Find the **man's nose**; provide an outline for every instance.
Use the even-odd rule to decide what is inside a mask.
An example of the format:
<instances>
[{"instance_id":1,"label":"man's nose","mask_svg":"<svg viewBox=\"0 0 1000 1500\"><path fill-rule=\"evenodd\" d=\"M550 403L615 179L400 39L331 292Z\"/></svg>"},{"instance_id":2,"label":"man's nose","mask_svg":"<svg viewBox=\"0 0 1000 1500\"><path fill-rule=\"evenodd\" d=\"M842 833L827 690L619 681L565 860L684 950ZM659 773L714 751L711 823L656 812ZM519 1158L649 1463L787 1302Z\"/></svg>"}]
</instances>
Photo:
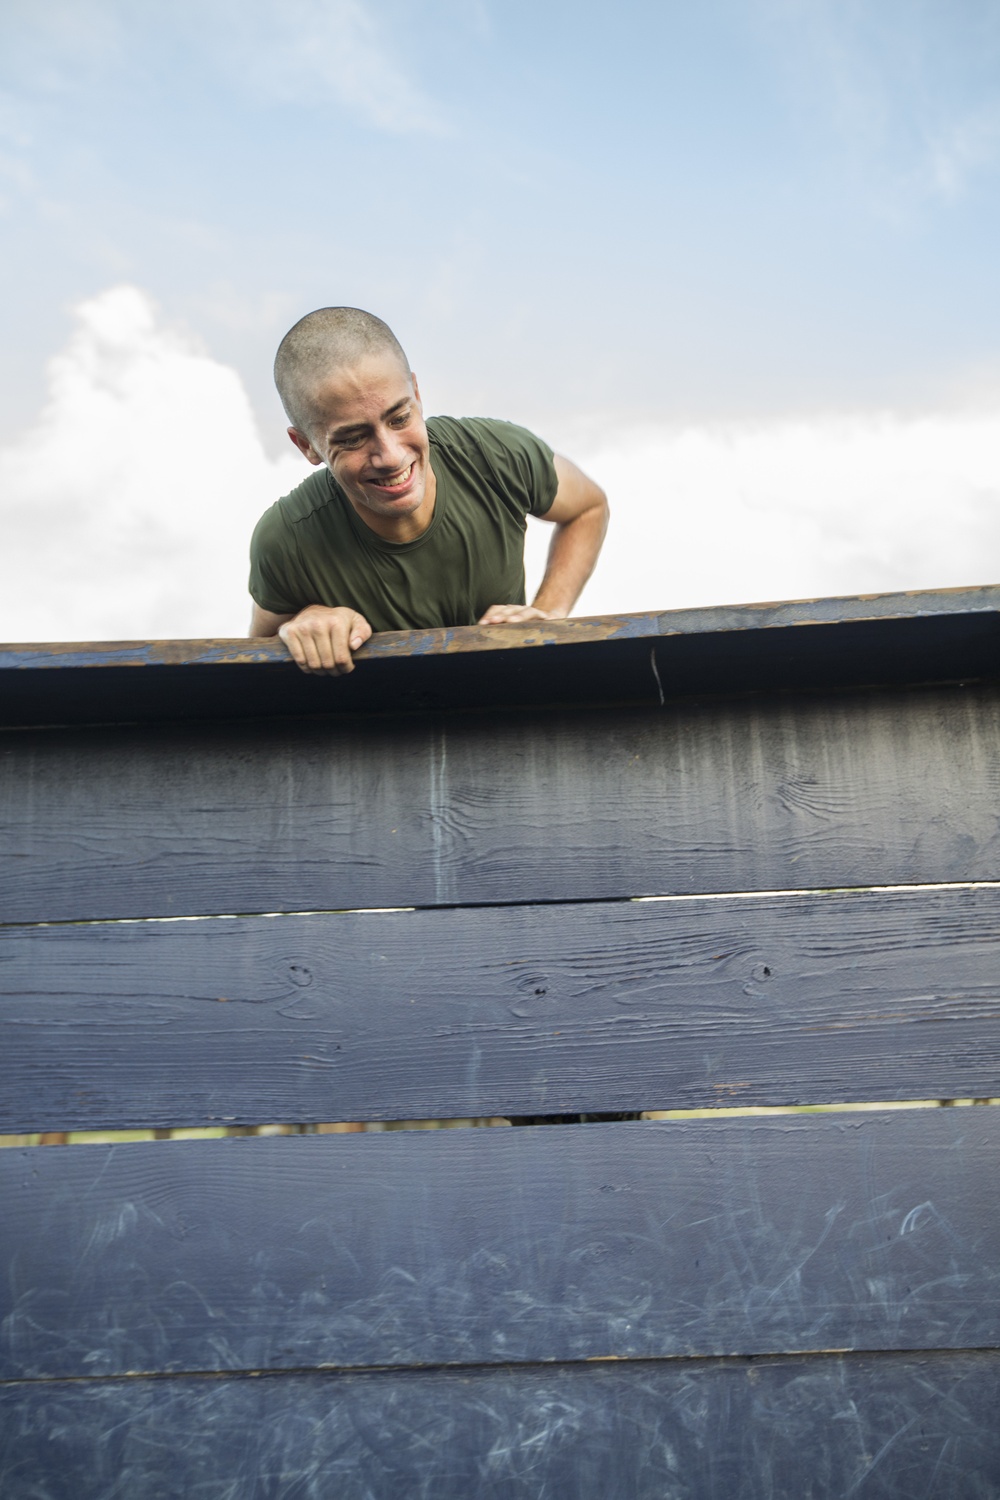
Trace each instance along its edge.
<instances>
[{"instance_id":1,"label":"man's nose","mask_svg":"<svg viewBox=\"0 0 1000 1500\"><path fill-rule=\"evenodd\" d=\"M371 460L376 467L391 471L403 466L407 461L405 448L398 433L386 428L377 430L371 454Z\"/></svg>"}]
</instances>

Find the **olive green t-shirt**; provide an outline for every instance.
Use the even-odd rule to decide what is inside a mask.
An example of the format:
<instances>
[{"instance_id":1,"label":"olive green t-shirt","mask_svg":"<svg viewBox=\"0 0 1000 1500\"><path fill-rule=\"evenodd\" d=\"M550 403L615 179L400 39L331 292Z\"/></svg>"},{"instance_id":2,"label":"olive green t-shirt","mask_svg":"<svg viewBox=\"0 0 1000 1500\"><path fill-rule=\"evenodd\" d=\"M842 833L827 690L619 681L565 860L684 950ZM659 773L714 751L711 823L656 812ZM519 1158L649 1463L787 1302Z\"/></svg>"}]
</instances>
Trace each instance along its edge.
<instances>
[{"instance_id":1,"label":"olive green t-shirt","mask_svg":"<svg viewBox=\"0 0 1000 1500\"><path fill-rule=\"evenodd\" d=\"M431 464L437 483L434 513L426 531L414 541L396 544L381 538L361 520L326 466L274 504L257 523L251 543L250 594L263 609L280 614L294 613L311 604L356 608L377 631L475 623L491 604L524 603L523 548L527 514L542 515L551 507L558 486L551 448L524 428L499 420L434 417L427 421Z\"/></svg>"}]
</instances>

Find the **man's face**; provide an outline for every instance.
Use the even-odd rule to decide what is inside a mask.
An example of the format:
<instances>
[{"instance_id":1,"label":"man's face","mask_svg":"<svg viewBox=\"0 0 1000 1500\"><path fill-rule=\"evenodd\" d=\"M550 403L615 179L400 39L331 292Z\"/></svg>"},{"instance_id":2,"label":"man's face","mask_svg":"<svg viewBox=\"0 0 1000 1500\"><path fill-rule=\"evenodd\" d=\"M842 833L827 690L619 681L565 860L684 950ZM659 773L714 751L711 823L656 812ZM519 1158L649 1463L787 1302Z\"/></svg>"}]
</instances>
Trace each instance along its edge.
<instances>
[{"instance_id":1,"label":"man's face","mask_svg":"<svg viewBox=\"0 0 1000 1500\"><path fill-rule=\"evenodd\" d=\"M289 428L290 438L313 464L326 463L361 519L378 534L390 540L407 541L423 532L433 513L435 485L429 462L429 443L416 381L391 354L368 356L351 367L336 371L314 391L311 404L313 415L308 434Z\"/></svg>"}]
</instances>

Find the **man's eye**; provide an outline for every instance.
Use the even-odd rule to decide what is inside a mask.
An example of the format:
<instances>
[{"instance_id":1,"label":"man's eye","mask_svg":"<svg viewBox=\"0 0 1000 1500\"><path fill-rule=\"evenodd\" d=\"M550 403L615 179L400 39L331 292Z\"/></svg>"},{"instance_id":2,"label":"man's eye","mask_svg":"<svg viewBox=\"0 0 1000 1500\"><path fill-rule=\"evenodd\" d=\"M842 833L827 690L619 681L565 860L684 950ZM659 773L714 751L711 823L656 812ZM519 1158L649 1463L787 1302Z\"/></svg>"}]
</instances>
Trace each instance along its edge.
<instances>
[{"instance_id":1,"label":"man's eye","mask_svg":"<svg viewBox=\"0 0 1000 1500\"><path fill-rule=\"evenodd\" d=\"M336 446L342 449L351 449L358 448L362 441L361 434L339 438L336 442Z\"/></svg>"},{"instance_id":2,"label":"man's eye","mask_svg":"<svg viewBox=\"0 0 1000 1500\"><path fill-rule=\"evenodd\" d=\"M410 410L402 413L397 414L390 419L389 425L395 428L400 428L404 427L409 423L411 415Z\"/></svg>"}]
</instances>

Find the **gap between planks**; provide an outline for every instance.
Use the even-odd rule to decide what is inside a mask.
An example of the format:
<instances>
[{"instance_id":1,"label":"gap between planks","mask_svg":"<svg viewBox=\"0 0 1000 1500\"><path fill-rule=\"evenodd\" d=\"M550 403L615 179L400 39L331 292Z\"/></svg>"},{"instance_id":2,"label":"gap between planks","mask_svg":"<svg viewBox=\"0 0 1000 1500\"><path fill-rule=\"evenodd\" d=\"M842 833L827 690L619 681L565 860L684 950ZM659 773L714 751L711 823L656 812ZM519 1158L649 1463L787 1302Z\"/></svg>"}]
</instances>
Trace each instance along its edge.
<instances>
[{"instance_id":1,"label":"gap between planks","mask_svg":"<svg viewBox=\"0 0 1000 1500\"><path fill-rule=\"evenodd\" d=\"M121 1373L0 1378L0 1390L52 1386L125 1386L137 1380L163 1382L187 1380L209 1382L248 1380L281 1380L305 1376L319 1376L334 1380L340 1376L403 1377L415 1378L432 1373L471 1374L505 1369L519 1372L548 1372L569 1367L576 1368L607 1364L652 1367L666 1365L757 1365L804 1359L833 1360L848 1358L897 1362L925 1358L965 1356L995 1357L999 1351L993 1346L931 1348L927 1349L876 1349L840 1347L788 1351L778 1349L750 1354L737 1351L719 1354L670 1353L654 1356L589 1355L574 1359L450 1362L404 1365L342 1365L324 1364L266 1369L186 1370L131 1370Z\"/></svg>"},{"instance_id":2,"label":"gap between planks","mask_svg":"<svg viewBox=\"0 0 1000 1500\"><path fill-rule=\"evenodd\" d=\"M973 881L931 882L899 884L792 888L721 892L690 892L595 899L544 900L476 902L453 902L431 906L404 906L258 911L121 918L97 918L60 920L0 922L0 930L81 926L107 926L205 922L319 916L384 915L436 911L485 909L503 907L556 907L586 905L605 906L633 904L740 901L877 893L881 894L990 889L1000 889L1000 880Z\"/></svg>"},{"instance_id":3,"label":"gap between planks","mask_svg":"<svg viewBox=\"0 0 1000 1500\"><path fill-rule=\"evenodd\" d=\"M0 1149L24 1149L38 1146L144 1144L169 1141L214 1140L255 1137L293 1136L307 1134L376 1133L406 1131L430 1132L441 1129L510 1128L510 1121L504 1116L411 1120L305 1123L267 1123L245 1126L178 1127L159 1130L150 1128L121 1131L49 1131L18 1135L0 1135ZM869 1102L838 1102L818 1104L765 1106L725 1106L711 1109L643 1111L639 1122L706 1120L740 1117L766 1117L799 1114L861 1113L977 1106L1000 1106L1000 1097L959 1098Z\"/></svg>"}]
</instances>

